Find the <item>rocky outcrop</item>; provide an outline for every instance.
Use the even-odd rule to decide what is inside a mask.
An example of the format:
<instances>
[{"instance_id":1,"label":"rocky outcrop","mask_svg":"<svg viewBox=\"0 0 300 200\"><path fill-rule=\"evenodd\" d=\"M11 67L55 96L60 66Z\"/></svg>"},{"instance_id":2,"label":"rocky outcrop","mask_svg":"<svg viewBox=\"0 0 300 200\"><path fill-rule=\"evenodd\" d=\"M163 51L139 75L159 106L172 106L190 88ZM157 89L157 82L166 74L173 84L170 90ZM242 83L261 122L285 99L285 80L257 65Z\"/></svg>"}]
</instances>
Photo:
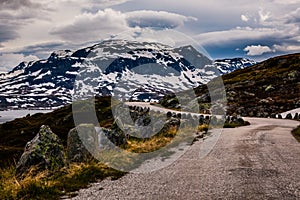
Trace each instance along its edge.
<instances>
[{"instance_id":1,"label":"rocky outcrop","mask_svg":"<svg viewBox=\"0 0 300 200\"><path fill-rule=\"evenodd\" d=\"M93 158L93 154L95 154L98 150L99 146L98 139L98 135L93 124L81 124L75 128L70 130L68 134L67 147L67 159L68 163L73 162L87 162L92 160Z\"/></svg>"},{"instance_id":2,"label":"rocky outcrop","mask_svg":"<svg viewBox=\"0 0 300 200\"><path fill-rule=\"evenodd\" d=\"M38 133L31 141L26 144L25 150L23 154L18 162L16 170L18 175L22 175L28 172L30 168L35 167L35 171L38 172L44 170L48 170L53 171L57 170L61 168L65 165L65 156L63 150L64 149L60 139L59 139L57 135L52 132L49 126L42 125Z\"/></svg>"}]
</instances>

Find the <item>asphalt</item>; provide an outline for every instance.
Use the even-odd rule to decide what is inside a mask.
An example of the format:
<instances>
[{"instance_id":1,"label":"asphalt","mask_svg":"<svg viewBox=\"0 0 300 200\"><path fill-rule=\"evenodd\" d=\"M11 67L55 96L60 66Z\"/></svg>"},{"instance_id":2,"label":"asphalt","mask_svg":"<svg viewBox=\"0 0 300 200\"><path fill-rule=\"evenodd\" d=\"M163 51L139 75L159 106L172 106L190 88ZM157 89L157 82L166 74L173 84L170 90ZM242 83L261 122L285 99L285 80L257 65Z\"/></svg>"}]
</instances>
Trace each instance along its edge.
<instances>
[{"instance_id":1,"label":"asphalt","mask_svg":"<svg viewBox=\"0 0 300 200\"><path fill-rule=\"evenodd\" d=\"M300 199L300 144L295 140L291 134L291 130L300 124L296 121L272 119L265 119L246 118L252 125L233 129L224 129L214 147L204 158L199 153L208 140L200 141L196 142L183 156L167 167L157 171L146 173L129 173L120 179L116 180L105 180L98 183L92 184L89 188L80 190L77 197L72 199L82 200L103 199L103 200L116 199L183 199L187 200L192 199L294 199Z\"/></svg>"}]
</instances>

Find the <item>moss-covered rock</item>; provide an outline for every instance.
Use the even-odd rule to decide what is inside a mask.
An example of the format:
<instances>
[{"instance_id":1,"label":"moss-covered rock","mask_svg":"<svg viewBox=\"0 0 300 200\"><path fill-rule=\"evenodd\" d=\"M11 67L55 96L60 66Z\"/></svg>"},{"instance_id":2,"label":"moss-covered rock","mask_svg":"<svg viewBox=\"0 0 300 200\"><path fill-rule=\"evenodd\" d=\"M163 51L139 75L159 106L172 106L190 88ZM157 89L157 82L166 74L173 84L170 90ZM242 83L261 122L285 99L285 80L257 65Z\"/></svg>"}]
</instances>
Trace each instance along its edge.
<instances>
[{"instance_id":1,"label":"moss-covered rock","mask_svg":"<svg viewBox=\"0 0 300 200\"><path fill-rule=\"evenodd\" d=\"M25 150L20 159L17 165L17 174L20 175L25 174L30 168L35 167L36 172L43 170L57 171L65 165L65 157L63 149L64 149L60 139L59 139L57 135L52 132L49 126L42 125L38 133L31 141L26 144Z\"/></svg>"}]
</instances>

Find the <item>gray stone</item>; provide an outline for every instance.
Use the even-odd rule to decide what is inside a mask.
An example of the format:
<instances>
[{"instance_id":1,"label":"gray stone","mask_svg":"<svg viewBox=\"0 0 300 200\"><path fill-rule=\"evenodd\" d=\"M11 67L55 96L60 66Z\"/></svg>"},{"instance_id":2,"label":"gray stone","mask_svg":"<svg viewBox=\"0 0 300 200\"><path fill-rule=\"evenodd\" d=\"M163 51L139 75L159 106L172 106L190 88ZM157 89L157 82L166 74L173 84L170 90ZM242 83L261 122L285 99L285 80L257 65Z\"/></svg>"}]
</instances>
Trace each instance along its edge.
<instances>
[{"instance_id":1,"label":"gray stone","mask_svg":"<svg viewBox=\"0 0 300 200\"><path fill-rule=\"evenodd\" d=\"M289 113L286 115L286 119L293 119L293 118L291 113Z\"/></svg>"},{"instance_id":2,"label":"gray stone","mask_svg":"<svg viewBox=\"0 0 300 200\"><path fill-rule=\"evenodd\" d=\"M60 139L59 139L57 135L52 132L49 126L42 125L38 133L31 141L26 144L25 150L18 162L16 170L18 175L22 175L29 171L30 167L35 167L36 172L44 170L56 171L65 166L65 157L63 149L64 149Z\"/></svg>"},{"instance_id":3,"label":"gray stone","mask_svg":"<svg viewBox=\"0 0 300 200\"><path fill-rule=\"evenodd\" d=\"M93 124L82 124L69 131L68 135L67 146L67 159L69 163L74 162L87 162L92 160L93 158L93 154L97 153L99 149L98 136L98 135Z\"/></svg>"},{"instance_id":4,"label":"gray stone","mask_svg":"<svg viewBox=\"0 0 300 200\"><path fill-rule=\"evenodd\" d=\"M299 120L299 114L297 112L294 117L295 120Z\"/></svg>"}]
</instances>

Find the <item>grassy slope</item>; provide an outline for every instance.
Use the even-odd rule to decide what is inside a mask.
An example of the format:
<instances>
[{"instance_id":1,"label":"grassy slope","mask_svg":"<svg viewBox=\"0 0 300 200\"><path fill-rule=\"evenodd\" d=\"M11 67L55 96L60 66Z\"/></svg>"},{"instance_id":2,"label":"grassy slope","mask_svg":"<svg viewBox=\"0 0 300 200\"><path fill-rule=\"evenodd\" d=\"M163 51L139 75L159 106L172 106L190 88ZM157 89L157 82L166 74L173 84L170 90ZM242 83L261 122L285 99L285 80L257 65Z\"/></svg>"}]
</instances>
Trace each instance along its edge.
<instances>
[{"instance_id":1,"label":"grassy slope","mask_svg":"<svg viewBox=\"0 0 300 200\"><path fill-rule=\"evenodd\" d=\"M225 85L228 103L228 114L240 114L243 116L253 116L264 117L269 116L273 113L279 113L296 108L300 106L300 54L294 54L292 55L287 55L273 58L245 69L238 70L232 73L223 76L224 85ZM201 86L195 89L197 94L199 96L207 94L207 90L206 86Z\"/></svg>"},{"instance_id":2,"label":"grassy slope","mask_svg":"<svg viewBox=\"0 0 300 200\"><path fill-rule=\"evenodd\" d=\"M15 163L23 152L26 144L29 141L35 136L42 124L43 125L49 125L53 132L59 136L62 141L64 145L66 145L67 137L69 130L75 127L73 119L72 110L71 104L62 108L50 113L44 114L37 114L23 118L17 119L13 121L5 123L0 125L0 161L1 159L0 168ZM103 97L95 100L95 104L98 120L103 127L110 127L113 122L113 119L110 107L111 107L111 99L107 97ZM83 116L84 121L81 122L86 123L91 123L98 124L89 115L87 111L94 108L86 108L86 104L78 105L82 107L78 113Z\"/></svg>"}]
</instances>

